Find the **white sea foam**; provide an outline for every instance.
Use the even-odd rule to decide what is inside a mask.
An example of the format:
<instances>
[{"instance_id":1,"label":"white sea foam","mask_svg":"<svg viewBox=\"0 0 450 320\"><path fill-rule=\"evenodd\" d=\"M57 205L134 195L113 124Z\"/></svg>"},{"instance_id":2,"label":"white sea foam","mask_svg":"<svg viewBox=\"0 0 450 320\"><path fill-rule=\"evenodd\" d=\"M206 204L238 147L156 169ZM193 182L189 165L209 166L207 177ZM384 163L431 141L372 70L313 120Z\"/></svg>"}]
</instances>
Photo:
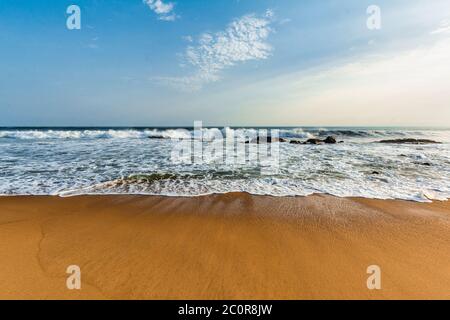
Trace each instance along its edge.
<instances>
[{"instance_id":1,"label":"white sea foam","mask_svg":"<svg viewBox=\"0 0 450 320\"><path fill-rule=\"evenodd\" d=\"M0 138L6 139L33 140L60 139L90 139L113 138L120 138L124 139L131 138L141 138L145 137L146 131L128 130L115 130L109 129L111 130L4 130L0 131Z\"/></svg>"},{"instance_id":2,"label":"white sea foam","mask_svg":"<svg viewBox=\"0 0 450 320\"><path fill-rule=\"evenodd\" d=\"M261 195L284 196L303 196L315 193L325 193L343 197L349 196L388 199L401 199L417 201L444 200L450 198L450 130L323 128L280 128L280 134L284 137L303 140L313 137L335 136L345 143L321 146L281 144L280 173L262 177L259 166L252 164L205 163L196 165L171 163L170 154L174 143L171 139L192 139L191 132L185 129L151 129L34 129L26 130L0 129L0 195L20 195L24 194L69 196L83 194L144 194L174 196L196 196L215 193L244 192ZM205 128L202 132L206 141L211 141L218 133L241 138L242 142L258 133L259 128ZM417 145L381 144L374 142L383 139L404 138L408 137L437 140L444 144Z\"/></svg>"}]
</instances>

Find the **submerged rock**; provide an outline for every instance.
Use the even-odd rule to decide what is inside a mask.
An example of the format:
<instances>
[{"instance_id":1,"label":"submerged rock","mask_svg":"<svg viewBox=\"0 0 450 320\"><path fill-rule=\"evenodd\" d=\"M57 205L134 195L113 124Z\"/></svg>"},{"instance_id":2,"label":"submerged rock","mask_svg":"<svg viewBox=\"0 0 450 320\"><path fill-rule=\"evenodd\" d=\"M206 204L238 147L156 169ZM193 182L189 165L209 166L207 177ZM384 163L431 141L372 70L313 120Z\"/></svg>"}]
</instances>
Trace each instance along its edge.
<instances>
[{"instance_id":1,"label":"submerged rock","mask_svg":"<svg viewBox=\"0 0 450 320\"><path fill-rule=\"evenodd\" d=\"M418 139L409 138L405 139L400 139L382 140L377 143L394 144L441 144L441 142L439 142L427 139Z\"/></svg>"},{"instance_id":2,"label":"submerged rock","mask_svg":"<svg viewBox=\"0 0 450 320\"><path fill-rule=\"evenodd\" d=\"M323 141L319 139L315 139L316 138L312 139L308 139L306 142L306 144L310 144L317 145L323 143Z\"/></svg>"},{"instance_id":3,"label":"submerged rock","mask_svg":"<svg viewBox=\"0 0 450 320\"><path fill-rule=\"evenodd\" d=\"M251 141L247 141L244 143L248 144L253 143L259 144L264 143L273 143L278 142L283 143L288 142L286 139L282 138L273 138L269 136L267 139L263 139L259 137L256 137L258 138ZM265 140L267 141L264 141Z\"/></svg>"},{"instance_id":4,"label":"submerged rock","mask_svg":"<svg viewBox=\"0 0 450 320\"><path fill-rule=\"evenodd\" d=\"M328 136L325 140L321 140L316 138L306 140L306 144L311 144L316 145L324 143L327 144L336 144L337 142L337 141L334 137L330 136Z\"/></svg>"},{"instance_id":5,"label":"submerged rock","mask_svg":"<svg viewBox=\"0 0 450 320\"><path fill-rule=\"evenodd\" d=\"M328 136L323 142L327 144L336 144L337 142L335 138L331 136Z\"/></svg>"}]
</instances>

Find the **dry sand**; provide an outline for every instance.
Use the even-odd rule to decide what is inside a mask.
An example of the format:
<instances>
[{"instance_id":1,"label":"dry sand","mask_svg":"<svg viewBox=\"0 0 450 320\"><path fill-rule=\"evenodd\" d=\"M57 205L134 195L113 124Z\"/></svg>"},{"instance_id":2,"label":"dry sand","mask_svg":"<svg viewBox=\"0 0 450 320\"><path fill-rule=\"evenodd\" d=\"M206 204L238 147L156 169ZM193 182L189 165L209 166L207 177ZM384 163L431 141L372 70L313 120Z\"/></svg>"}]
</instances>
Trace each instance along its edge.
<instances>
[{"instance_id":1,"label":"dry sand","mask_svg":"<svg viewBox=\"0 0 450 320\"><path fill-rule=\"evenodd\" d=\"M238 299L374 299L387 298L416 299L425 298L450 299L450 203L442 202L424 204L401 201L385 201L361 199L345 199L323 196L288 198L260 197L243 194L230 194L193 198L175 198L140 196L119 196L58 198L54 197L0 197L0 299ZM66 287L66 268L70 265L80 265L82 274L82 290L69 291ZM366 285L368 265L380 265L382 272L382 291L369 291Z\"/></svg>"}]
</instances>

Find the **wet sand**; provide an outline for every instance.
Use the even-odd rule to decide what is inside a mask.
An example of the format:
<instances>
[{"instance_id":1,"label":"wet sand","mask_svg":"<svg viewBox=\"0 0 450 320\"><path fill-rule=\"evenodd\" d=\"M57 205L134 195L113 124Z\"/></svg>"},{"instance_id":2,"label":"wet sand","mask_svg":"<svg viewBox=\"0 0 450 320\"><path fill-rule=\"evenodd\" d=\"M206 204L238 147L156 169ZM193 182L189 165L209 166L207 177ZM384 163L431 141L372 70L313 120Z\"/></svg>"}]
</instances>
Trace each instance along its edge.
<instances>
[{"instance_id":1,"label":"wet sand","mask_svg":"<svg viewBox=\"0 0 450 320\"><path fill-rule=\"evenodd\" d=\"M357 199L345 199L319 195L304 197L281 198L252 196L247 194L230 194L191 198L176 198L141 196L89 196L68 198L48 197L0 197L0 299L384 299L450 299L450 202L425 204L402 201ZM81 269L82 289L71 291L66 288L66 270L69 265L78 265ZM381 266L381 290L368 290L366 268L371 265Z\"/></svg>"}]
</instances>

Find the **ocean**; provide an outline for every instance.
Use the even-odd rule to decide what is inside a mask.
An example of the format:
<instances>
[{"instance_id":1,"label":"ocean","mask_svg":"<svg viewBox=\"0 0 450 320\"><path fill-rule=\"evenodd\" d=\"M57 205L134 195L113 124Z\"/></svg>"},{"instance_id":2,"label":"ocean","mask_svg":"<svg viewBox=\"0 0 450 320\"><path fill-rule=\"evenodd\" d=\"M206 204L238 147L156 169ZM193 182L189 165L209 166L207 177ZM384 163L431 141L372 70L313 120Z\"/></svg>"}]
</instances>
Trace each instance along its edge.
<instances>
[{"instance_id":1,"label":"ocean","mask_svg":"<svg viewBox=\"0 0 450 320\"><path fill-rule=\"evenodd\" d=\"M202 137L210 137L219 132L225 136L232 134L236 137L252 137L261 129L279 130L279 136L288 141L279 144L279 157L277 161L277 170L272 173L261 171L262 163L251 161L224 161L223 154L203 154L205 161L177 162L171 156L177 143L194 138L193 128L0 128L0 195L44 195L67 196L95 194L136 194L190 197L217 193L244 192L257 195L284 196L305 196L313 194L328 194L340 197L361 197L381 199L400 199L425 202L432 200L445 200L450 198L450 129L439 128L404 128L332 127L316 128L310 127L250 128L202 128ZM435 140L441 144L414 144L380 143L378 141L407 138ZM290 140L305 141L312 138L324 139L331 135L340 143L315 145L305 144L290 144ZM247 153L254 143L238 143L233 147ZM201 143L208 150L208 145L219 143L209 138Z\"/></svg>"}]
</instances>

